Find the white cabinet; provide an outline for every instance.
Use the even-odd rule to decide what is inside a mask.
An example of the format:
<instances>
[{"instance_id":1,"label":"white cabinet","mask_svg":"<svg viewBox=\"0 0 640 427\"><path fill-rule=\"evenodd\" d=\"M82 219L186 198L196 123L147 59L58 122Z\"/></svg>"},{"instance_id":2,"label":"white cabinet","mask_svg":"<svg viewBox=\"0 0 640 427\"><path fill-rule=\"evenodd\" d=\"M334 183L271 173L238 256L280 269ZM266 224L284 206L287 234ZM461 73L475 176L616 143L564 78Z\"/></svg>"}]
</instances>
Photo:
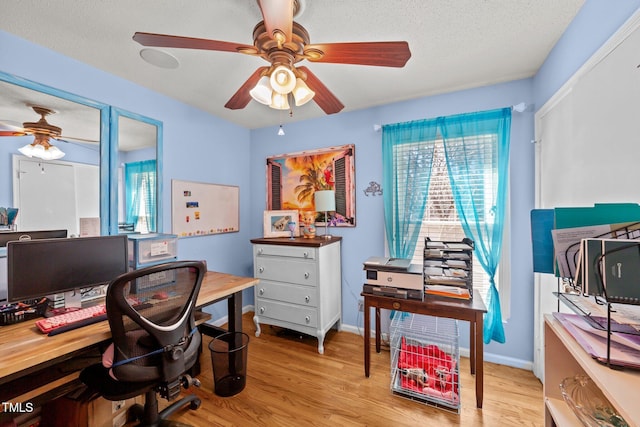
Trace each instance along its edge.
<instances>
[{"instance_id":1,"label":"white cabinet","mask_svg":"<svg viewBox=\"0 0 640 427\"><path fill-rule=\"evenodd\" d=\"M640 371L612 369L596 361L588 355L576 341L552 315L545 315L545 327L544 331L545 351L544 395L545 403L545 426L573 426L580 427L582 424L563 400L559 385L564 378L573 376L577 374L587 375L603 393L617 411L631 427L638 427L640 420L640 405L638 405L637 390L640 383Z\"/></svg>"},{"instance_id":2,"label":"white cabinet","mask_svg":"<svg viewBox=\"0 0 640 427\"><path fill-rule=\"evenodd\" d=\"M324 339L327 331L335 325L340 329L341 313L341 237L329 239L318 237L311 239L267 238L250 240L253 244L254 276L261 280L255 287L255 309L254 322L256 326L256 337L261 334L260 324L267 324L285 328L318 337L318 353L324 354Z\"/></svg>"}]
</instances>

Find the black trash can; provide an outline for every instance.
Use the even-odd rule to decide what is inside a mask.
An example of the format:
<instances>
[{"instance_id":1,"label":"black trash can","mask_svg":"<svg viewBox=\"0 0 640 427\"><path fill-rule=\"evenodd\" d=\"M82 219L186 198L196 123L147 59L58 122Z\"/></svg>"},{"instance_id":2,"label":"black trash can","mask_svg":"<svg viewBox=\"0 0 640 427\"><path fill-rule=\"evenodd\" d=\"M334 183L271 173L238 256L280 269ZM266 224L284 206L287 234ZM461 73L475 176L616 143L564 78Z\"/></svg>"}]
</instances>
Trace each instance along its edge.
<instances>
[{"instance_id":1,"label":"black trash can","mask_svg":"<svg viewBox=\"0 0 640 427\"><path fill-rule=\"evenodd\" d=\"M248 351L249 336L241 332L228 332L216 337L214 337L209 344L209 348L211 352L212 363L214 378L214 391L216 395L224 397L232 396L243 390L246 384L247 351Z\"/></svg>"}]
</instances>

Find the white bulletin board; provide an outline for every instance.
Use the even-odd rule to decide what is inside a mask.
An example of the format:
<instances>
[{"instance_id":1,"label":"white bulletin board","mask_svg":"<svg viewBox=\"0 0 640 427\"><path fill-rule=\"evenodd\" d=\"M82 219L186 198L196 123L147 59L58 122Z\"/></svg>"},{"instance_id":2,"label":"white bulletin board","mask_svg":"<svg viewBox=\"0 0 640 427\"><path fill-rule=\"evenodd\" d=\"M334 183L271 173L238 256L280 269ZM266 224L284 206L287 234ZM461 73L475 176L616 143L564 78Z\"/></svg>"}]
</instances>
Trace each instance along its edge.
<instances>
[{"instance_id":1,"label":"white bulletin board","mask_svg":"<svg viewBox=\"0 0 640 427\"><path fill-rule=\"evenodd\" d=\"M190 237L235 232L239 232L239 187L206 183L172 180L172 233L180 237Z\"/></svg>"}]
</instances>

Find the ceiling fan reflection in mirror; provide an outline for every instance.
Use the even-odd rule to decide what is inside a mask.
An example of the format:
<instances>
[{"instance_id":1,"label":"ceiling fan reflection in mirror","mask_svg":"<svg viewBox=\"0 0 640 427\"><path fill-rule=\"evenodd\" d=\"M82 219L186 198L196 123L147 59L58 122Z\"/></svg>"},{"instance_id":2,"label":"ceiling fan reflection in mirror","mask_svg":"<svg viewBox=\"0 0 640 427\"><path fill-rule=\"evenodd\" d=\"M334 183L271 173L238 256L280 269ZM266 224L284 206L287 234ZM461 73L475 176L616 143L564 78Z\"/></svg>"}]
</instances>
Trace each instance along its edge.
<instances>
[{"instance_id":1,"label":"ceiling fan reflection in mirror","mask_svg":"<svg viewBox=\"0 0 640 427\"><path fill-rule=\"evenodd\" d=\"M62 135L62 129L47 122L46 116L56 112L46 107L38 106L30 106L36 113L42 117L36 122L24 122L21 127L7 121L0 121L0 136L26 136L33 135L34 139L33 142L22 147L18 150L27 157L35 157L47 160L53 160L61 158L66 154L56 146L50 143L51 139L62 141L71 140L82 142L91 142L95 143L99 141L77 138Z\"/></svg>"},{"instance_id":2,"label":"ceiling fan reflection in mirror","mask_svg":"<svg viewBox=\"0 0 640 427\"><path fill-rule=\"evenodd\" d=\"M233 110L245 108L252 99L276 109L288 110L290 97L298 107L313 99L318 106L327 114L337 113L345 107L336 96L305 66L295 66L302 61L392 67L403 67L411 56L407 41L359 42L311 44L307 30L292 19L300 7L300 2L296 0L257 0L263 19L253 30L253 45L232 42L141 32L136 32L132 39L146 47L181 48L240 53L260 57L271 65L259 67L226 103L225 107Z\"/></svg>"}]
</instances>

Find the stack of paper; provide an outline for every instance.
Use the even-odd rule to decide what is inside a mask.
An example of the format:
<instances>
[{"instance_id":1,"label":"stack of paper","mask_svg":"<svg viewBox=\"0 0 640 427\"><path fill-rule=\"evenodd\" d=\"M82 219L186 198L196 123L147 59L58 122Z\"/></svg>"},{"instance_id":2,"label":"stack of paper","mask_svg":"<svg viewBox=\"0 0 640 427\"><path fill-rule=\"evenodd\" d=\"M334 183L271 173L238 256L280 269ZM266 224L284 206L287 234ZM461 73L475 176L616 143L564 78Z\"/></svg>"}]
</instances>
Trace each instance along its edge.
<instances>
[{"instance_id":1,"label":"stack of paper","mask_svg":"<svg viewBox=\"0 0 640 427\"><path fill-rule=\"evenodd\" d=\"M425 285L425 294L430 295L442 296L463 299L470 299L471 297L469 290L466 288L454 286L428 284L430 285Z\"/></svg>"},{"instance_id":2,"label":"stack of paper","mask_svg":"<svg viewBox=\"0 0 640 427\"><path fill-rule=\"evenodd\" d=\"M607 331L594 328L585 320L584 316L574 314L554 313L553 314L582 347L588 353L595 359L603 363L607 363ZM640 368L640 335L613 332L610 336L610 352L609 363L613 365L633 368L637 369Z\"/></svg>"}]
</instances>

